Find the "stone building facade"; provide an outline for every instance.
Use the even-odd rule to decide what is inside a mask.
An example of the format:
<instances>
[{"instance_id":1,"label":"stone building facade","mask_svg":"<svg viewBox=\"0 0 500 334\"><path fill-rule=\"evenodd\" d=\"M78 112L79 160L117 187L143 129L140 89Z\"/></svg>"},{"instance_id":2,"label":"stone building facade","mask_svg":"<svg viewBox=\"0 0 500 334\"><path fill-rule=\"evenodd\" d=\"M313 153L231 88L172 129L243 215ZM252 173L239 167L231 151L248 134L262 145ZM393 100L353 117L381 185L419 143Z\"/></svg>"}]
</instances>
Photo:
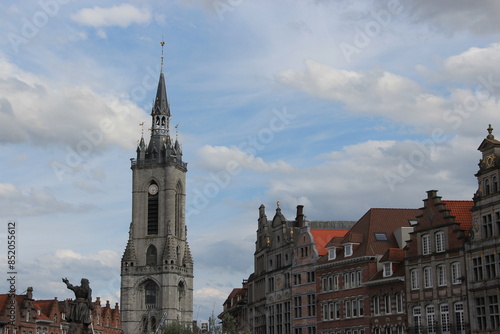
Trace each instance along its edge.
<instances>
[{"instance_id":1,"label":"stone building facade","mask_svg":"<svg viewBox=\"0 0 500 334\"><path fill-rule=\"evenodd\" d=\"M130 226L129 239L121 263L121 308L124 333L129 334L155 332L162 319L180 322L191 326L193 314L193 262L187 239L187 229L185 223L185 203L187 163L182 160L182 151L178 139L170 137L170 109L167 99L163 70L160 75L155 101L151 114L151 135L149 144L141 137L137 150L137 158L131 160L132 178L132 222Z\"/></svg>"},{"instance_id":2,"label":"stone building facade","mask_svg":"<svg viewBox=\"0 0 500 334\"><path fill-rule=\"evenodd\" d=\"M473 226L471 230L470 241L466 246L467 265L468 269L465 274L468 282L470 304L471 324L472 333L500 333L500 190L499 186L500 174L500 141L495 139L490 124L487 137L483 140L478 149L482 154L479 164L479 170L476 175L478 183L478 189L473 198L474 204L472 211Z\"/></svg>"}]
</instances>

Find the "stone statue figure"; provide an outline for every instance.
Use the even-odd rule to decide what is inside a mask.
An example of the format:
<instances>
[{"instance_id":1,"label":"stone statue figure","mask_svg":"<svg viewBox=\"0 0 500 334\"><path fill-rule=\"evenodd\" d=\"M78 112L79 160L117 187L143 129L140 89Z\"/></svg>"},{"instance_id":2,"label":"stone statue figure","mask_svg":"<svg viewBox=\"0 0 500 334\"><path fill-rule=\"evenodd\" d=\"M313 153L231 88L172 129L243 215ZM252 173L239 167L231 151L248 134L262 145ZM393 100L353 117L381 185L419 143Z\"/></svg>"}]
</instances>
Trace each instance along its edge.
<instances>
[{"instance_id":1,"label":"stone statue figure","mask_svg":"<svg viewBox=\"0 0 500 334\"><path fill-rule=\"evenodd\" d=\"M91 310L93 309L92 302L92 291L89 285L89 280L85 278L81 278L81 286L73 286L66 277L61 280L66 284L67 288L73 291L75 295L75 300L70 306L68 318L68 322L73 323L82 324L85 330L91 323Z\"/></svg>"}]
</instances>

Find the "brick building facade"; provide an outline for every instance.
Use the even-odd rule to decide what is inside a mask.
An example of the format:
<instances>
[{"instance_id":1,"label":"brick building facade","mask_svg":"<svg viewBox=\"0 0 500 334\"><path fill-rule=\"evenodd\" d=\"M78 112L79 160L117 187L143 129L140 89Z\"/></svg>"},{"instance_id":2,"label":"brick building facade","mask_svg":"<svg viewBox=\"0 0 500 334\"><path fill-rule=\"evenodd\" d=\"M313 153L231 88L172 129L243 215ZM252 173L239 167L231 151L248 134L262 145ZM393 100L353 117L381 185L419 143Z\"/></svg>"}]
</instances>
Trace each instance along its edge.
<instances>
[{"instance_id":1,"label":"brick building facade","mask_svg":"<svg viewBox=\"0 0 500 334\"><path fill-rule=\"evenodd\" d=\"M69 327L66 317L70 307L71 299L60 301L56 298L49 300L35 300L33 297L33 288L29 287L26 293L22 295L0 294L0 334L36 334L40 333L53 334L70 334ZM95 333L104 334L121 334L121 318L118 303L112 308L108 300L103 307L98 296L93 303L92 318L92 325Z\"/></svg>"}]
</instances>

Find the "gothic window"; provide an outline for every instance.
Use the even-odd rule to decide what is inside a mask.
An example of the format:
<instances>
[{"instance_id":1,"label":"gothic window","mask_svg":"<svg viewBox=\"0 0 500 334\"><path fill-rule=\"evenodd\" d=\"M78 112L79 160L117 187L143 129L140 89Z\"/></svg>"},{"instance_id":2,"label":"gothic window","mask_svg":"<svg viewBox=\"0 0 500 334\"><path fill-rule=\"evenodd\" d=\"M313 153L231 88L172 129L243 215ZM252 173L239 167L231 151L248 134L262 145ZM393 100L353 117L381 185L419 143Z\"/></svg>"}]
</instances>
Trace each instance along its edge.
<instances>
[{"instance_id":1,"label":"gothic window","mask_svg":"<svg viewBox=\"0 0 500 334\"><path fill-rule=\"evenodd\" d=\"M157 303L157 294L158 290L157 286L154 282L150 281L145 287L145 300L146 308L155 308Z\"/></svg>"},{"instance_id":2,"label":"gothic window","mask_svg":"<svg viewBox=\"0 0 500 334\"><path fill-rule=\"evenodd\" d=\"M181 222L182 212L182 185L179 181L176 186L175 203L175 234L176 236L181 238L182 236L182 226Z\"/></svg>"},{"instance_id":3,"label":"gothic window","mask_svg":"<svg viewBox=\"0 0 500 334\"><path fill-rule=\"evenodd\" d=\"M160 125L160 118L158 115L156 118L156 125Z\"/></svg>"},{"instance_id":4,"label":"gothic window","mask_svg":"<svg viewBox=\"0 0 500 334\"><path fill-rule=\"evenodd\" d=\"M150 245L147 250L146 255L146 265L156 265L157 263L157 250L155 246L154 245Z\"/></svg>"},{"instance_id":5,"label":"gothic window","mask_svg":"<svg viewBox=\"0 0 500 334\"><path fill-rule=\"evenodd\" d=\"M151 189L148 193L148 216L147 235L158 235L158 216L159 218L158 210L159 206L158 202L159 198L158 191L151 191ZM152 189L157 189L158 185L154 182L152 182L149 188ZM151 187L154 185L155 187Z\"/></svg>"},{"instance_id":6,"label":"gothic window","mask_svg":"<svg viewBox=\"0 0 500 334\"><path fill-rule=\"evenodd\" d=\"M178 285L178 297L179 301L183 300L185 296L186 288L185 290L185 285L183 281L180 281Z\"/></svg>"},{"instance_id":7,"label":"gothic window","mask_svg":"<svg viewBox=\"0 0 500 334\"><path fill-rule=\"evenodd\" d=\"M160 125L165 126L166 122L166 118L164 117L162 117L162 124Z\"/></svg>"},{"instance_id":8,"label":"gothic window","mask_svg":"<svg viewBox=\"0 0 500 334\"><path fill-rule=\"evenodd\" d=\"M155 317L151 317L151 322L150 320L151 325L151 329L152 331L156 331L156 319Z\"/></svg>"}]
</instances>

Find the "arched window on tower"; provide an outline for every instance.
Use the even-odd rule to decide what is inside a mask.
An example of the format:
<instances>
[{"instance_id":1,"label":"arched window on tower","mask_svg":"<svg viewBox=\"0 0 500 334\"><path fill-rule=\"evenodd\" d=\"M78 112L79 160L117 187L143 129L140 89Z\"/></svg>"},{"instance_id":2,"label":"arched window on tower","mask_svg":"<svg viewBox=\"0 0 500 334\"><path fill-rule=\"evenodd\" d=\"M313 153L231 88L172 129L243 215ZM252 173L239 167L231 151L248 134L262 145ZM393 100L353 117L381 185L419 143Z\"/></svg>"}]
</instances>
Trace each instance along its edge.
<instances>
[{"instance_id":1,"label":"arched window on tower","mask_svg":"<svg viewBox=\"0 0 500 334\"><path fill-rule=\"evenodd\" d=\"M156 319L153 315L153 317L151 317L151 321L150 322L151 326L150 326L152 331L155 331L155 334L157 329L156 326L157 328Z\"/></svg>"},{"instance_id":2,"label":"arched window on tower","mask_svg":"<svg viewBox=\"0 0 500 334\"><path fill-rule=\"evenodd\" d=\"M158 235L158 216L159 218L158 209L159 205L158 204L159 195L158 194L158 185L154 182L152 182L149 187L148 196L148 216L147 235Z\"/></svg>"},{"instance_id":3,"label":"arched window on tower","mask_svg":"<svg viewBox=\"0 0 500 334\"><path fill-rule=\"evenodd\" d=\"M179 305L182 305L182 303L181 303L185 296L185 285L183 281L180 281L178 285L178 293Z\"/></svg>"},{"instance_id":4,"label":"arched window on tower","mask_svg":"<svg viewBox=\"0 0 500 334\"><path fill-rule=\"evenodd\" d=\"M181 222L182 214L182 196L183 190L182 185L179 181L176 186L175 203L175 235L180 238L182 238L182 226Z\"/></svg>"},{"instance_id":5,"label":"arched window on tower","mask_svg":"<svg viewBox=\"0 0 500 334\"><path fill-rule=\"evenodd\" d=\"M494 193L498 192L498 184L497 177L495 176L493 176L492 181L492 192Z\"/></svg>"},{"instance_id":6,"label":"arched window on tower","mask_svg":"<svg viewBox=\"0 0 500 334\"><path fill-rule=\"evenodd\" d=\"M488 179L485 179L484 185L485 187L485 195L489 195L490 193L490 184Z\"/></svg>"},{"instance_id":7,"label":"arched window on tower","mask_svg":"<svg viewBox=\"0 0 500 334\"><path fill-rule=\"evenodd\" d=\"M145 289L145 300L146 308L148 309L152 309L157 307L157 293L158 289L156 284L152 281L150 281L146 284Z\"/></svg>"},{"instance_id":8,"label":"arched window on tower","mask_svg":"<svg viewBox=\"0 0 500 334\"><path fill-rule=\"evenodd\" d=\"M157 250L155 246L154 245L150 245L147 250L146 255L146 265L150 265L150 266L158 264L157 263Z\"/></svg>"},{"instance_id":9,"label":"arched window on tower","mask_svg":"<svg viewBox=\"0 0 500 334\"><path fill-rule=\"evenodd\" d=\"M148 331L148 321L146 317L143 317L142 322L142 331L143 333L147 333Z\"/></svg>"}]
</instances>

